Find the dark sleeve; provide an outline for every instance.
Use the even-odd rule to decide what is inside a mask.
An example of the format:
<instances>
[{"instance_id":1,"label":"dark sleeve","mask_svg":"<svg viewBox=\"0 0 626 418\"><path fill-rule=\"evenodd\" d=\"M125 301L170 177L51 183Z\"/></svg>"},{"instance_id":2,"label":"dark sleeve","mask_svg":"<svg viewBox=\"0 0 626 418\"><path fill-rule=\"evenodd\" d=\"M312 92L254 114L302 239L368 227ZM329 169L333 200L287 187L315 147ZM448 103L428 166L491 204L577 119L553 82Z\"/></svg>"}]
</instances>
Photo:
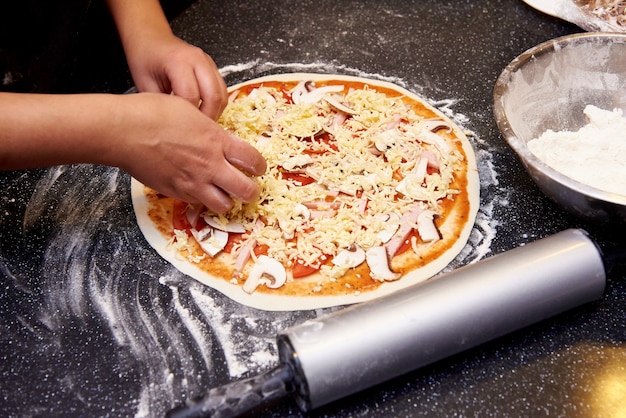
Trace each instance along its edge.
<instances>
[{"instance_id":1,"label":"dark sleeve","mask_svg":"<svg viewBox=\"0 0 626 418\"><path fill-rule=\"evenodd\" d=\"M84 26L90 0L65 0L61 1L45 0L11 0L4 2L0 16L0 89L6 91L29 92L62 92L70 79L79 39Z\"/></svg>"}]
</instances>

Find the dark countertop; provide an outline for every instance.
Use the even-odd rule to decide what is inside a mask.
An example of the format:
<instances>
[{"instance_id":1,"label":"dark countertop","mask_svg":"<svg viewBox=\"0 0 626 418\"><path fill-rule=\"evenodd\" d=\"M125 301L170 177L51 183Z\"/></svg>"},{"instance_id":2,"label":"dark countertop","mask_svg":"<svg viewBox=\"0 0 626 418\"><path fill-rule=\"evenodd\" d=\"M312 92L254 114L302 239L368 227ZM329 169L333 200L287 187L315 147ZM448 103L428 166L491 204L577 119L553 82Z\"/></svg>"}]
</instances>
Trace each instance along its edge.
<instances>
[{"instance_id":1,"label":"dark countertop","mask_svg":"<svg viewBox=\"0 0 626 418\"><path fill-rule=\"evenodd\" d=\"M281 330L327 311L268 313L240 306L174 270L147 245L136 225L130 200L128 175L116 169L83 165L0 174L0 410L3 416L160 416L186 397L199 395L211 387L267 370L276 363L275 335ZM623 234L570 217L540 193L499 134L492 115L492 87L503 68L521 52L551 38L583 30L529 8L521 1L473 0L451 1L436 0L219 2L199 0L171 20L174 31L184 39L205 49L223 70L228 84L269 73L301 71L350 74L390 80L426 97L470 131L479 162L482 187L481 208L472 241L472 252L457 265L504 251L571 227L583 227L602 246L624 246ZM626 401L626 291L623 269L609 274L609 285L602 299L303 415L289 399L264 411L262 416L616 416ZM132 84L117 50L110 51L84 50L80 79L92 91L122 92Z\"/></svg>"}]
</instances>

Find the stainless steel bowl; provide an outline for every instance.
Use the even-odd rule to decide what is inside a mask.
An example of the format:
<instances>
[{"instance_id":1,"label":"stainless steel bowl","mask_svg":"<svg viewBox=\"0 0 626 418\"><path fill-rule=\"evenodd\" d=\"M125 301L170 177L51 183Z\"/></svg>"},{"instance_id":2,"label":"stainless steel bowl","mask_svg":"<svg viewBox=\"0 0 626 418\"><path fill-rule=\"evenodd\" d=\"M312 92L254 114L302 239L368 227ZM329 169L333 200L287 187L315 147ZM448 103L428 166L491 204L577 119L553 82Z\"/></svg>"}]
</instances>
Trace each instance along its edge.
<instances>
[{"instance_id":1,"label":"stainless steel bowl","mask_svg":"<svg viewBox=\"0 0 626 418\"><path fill-rule=\"evenodd\" d=\"M500 131L512 149L516 152L534 181L544 193L567 211L587 220L608 223L626 224L626 196L600 190L574 180L556 171L534 156L527 147L527 143L549 129L556 131L565 130L576 131L587 123L582 110L589 104L608 110L621 107L626 112L626 34L602 33L585 33L566 36L545 42L521 54L506 67L496 82L494 90L494 115Z\"/></svg>"}]
</instances>

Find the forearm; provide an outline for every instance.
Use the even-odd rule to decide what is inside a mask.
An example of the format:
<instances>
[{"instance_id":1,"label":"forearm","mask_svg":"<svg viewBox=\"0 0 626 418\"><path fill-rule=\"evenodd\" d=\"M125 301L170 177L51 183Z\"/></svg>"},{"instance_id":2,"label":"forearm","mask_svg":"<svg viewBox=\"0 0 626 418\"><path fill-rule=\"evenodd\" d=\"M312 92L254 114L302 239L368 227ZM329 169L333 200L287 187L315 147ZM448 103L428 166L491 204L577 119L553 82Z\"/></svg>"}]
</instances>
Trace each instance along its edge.
<instances>
[{"instance_id":1,"label":"forearm","mask_svg":"<svg viewBox=\"0 0 626 418\"><path fill-rule=\"evenodd\" d=\"M114 95L97 94L69 95L47 95L0 93L0 169L7 170L30 168L73 163L115 164L111 150L121 145L121 141L116 141L116 121L120 119L120 98Z\"/></svg>"},{"instance_id":2,"label":"forearm","mask_svg":"<svg viewBox=\"0 0 626 418\"><path fill-rule=\"evenodd\" d=\"M134 47L140 47L140 41L147 33L151 36L171 36L172 34L169 24L158 0L105 0L118 30L122 43L127 54Z\"/></svg>"}]
</instances>

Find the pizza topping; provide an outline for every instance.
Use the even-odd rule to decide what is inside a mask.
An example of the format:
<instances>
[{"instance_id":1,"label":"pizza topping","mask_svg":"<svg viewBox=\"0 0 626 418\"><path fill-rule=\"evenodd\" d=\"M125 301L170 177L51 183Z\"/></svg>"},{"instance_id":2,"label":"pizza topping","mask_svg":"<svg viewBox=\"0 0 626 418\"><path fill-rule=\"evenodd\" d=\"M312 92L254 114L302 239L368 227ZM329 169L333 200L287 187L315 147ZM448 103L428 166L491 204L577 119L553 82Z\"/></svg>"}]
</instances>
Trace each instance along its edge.
<instances>
[{"instance_id":1,"label":"pizza topping","mask_svg":"<svg viewBox=\"0 0 626 418\"><path fill-rule=\"evenodd\" d=\"M298 168L302 168L314 162L311 156L307 154L301 154L292 156L291 156L286 160L281 163L281 165L284 169L289 171L293 171Z\"/></svg>"},{"instance_id":2,"label":"pizza topping","mask_svg":"<svg viewBox=\"0 0 626 418\"><path fill-rule=\"evenodd\" d=\"M383 227L380 230L377 235L381 242L386 244L394 236L400 227L400 216L395 213L382 213L380 214L376 214L374 218L384 223Z\"/></svg>"},{"instance_id":3,"label":"pizza topping","mask_svg":"<svg viewBox=\"0 0 626 418\"><path fill-rule=\"evenodd\" d=\"M418 217L423 210L420 205L416 205L413 209L402 216L399 229L392 239L387 242L385 246L390 257L395 256L400 248L407 239L413 230L417 222Z\"/></svg>"},{"instance_id":4,"label":"pizza topping","mask_svg":"<svg viewBox=\"0 0 626 418\"><path fill-rule=\"evenodd\" d=\"M349 114L355 114L358 113L354 110L348 107L342 103L336 98L330 95L325 95L323 98L327 103L337 110L344 113Z\"/></svg>"},{"instance_id":5,"label":"pizza topping","mask_svg":"<svg viewBox=\"0 0 626 418\"><path fill-rule=\"evenodd\" d=\"M233 273L232 277L236 279L240 277L245 266L248 262L252 256L253 249L256 245L256 239L250 239L240 248L235 264Z\"/></svg>"},{"instance_id":6,"label":"pizza topping","mask_svg":"<svg viewBox=\"0 0 626 418\"><path fill-rule=\"evenodd\" d=\"M419 235L423 242L430 242L435 241L441 239L441 235L434 221L434 219L439 215L430 209L419 214L417 220L417 228Z\"/></svg>"},{"instance_id":7,"label":"pizza topping","mask_svg":"<svg viewBox=\"0 0 626 418\"><path fill-rule=\"evenodd\" d=\"M270 288L277 288L283 286L286 281L286 271L283 265L277 260L262 254L256 260L250 272L246 281L243 286L243 290L248 293L254 292L258 286L263 284Z\"/></svg>"},{"instance_id":8,"label":"pizza topping","mask_svg":"<svg viewBox=\"0 0 626 418\"><path fill-rule=\"evenodd\" d=\"M577 0L577 3L582 5L582 7L587 9L595 16L619 27L623 27L626 26L626 3L622 0Z\"/></svg>"},{"instance_id":9,"label":"pizza topping","mask_svg":"<svg viewBox=\"0 0 626 418\"><path fill-rule=\"evenodd\" d=\"M224 249L228 241L229 236L227 232L207 225L198 231L196 228L191 228L191 233L202 249L205 252L213 257Z\"/></svg>"},{"instance_id":10,"label":"pizza topping","mask_svg":"<svg viewBox=\"0 0 626 418\"><path fill-rule=\"evenodd\" d=\"M386 130L381 132L375 137L374 142L376 149L383 153L390 149L395 145L397 141L401 140L399 133L391 130Z\"/></svg>"},{"instance_id":11,"label":"pizza topping","mask_svg":"<svg viewBox=\"0 0 626 418\"><path fill-rule=\"evenodd\" d=\"M410 235L417 229L422 244L438 240L441 236L434 222L441 210L441 201L459 193L450 187L454 180L455 167L463 157L447 140L453 136L451 124L439 118L425 119L399 97L393 97L364 85L358 87L302 81L291 87L270 83L253 86L233 94L219 121L222 126L259 149L268 162L268 172L258 178L262 191L259 201L247 204L238 201L226 215L218 216L189 204L186 215L192 227L191 232L205 252L215 258L222 251L228 251L236 259L233 278L238 279L244 276L247 267L259 247L264 250L251 267L243 289L250 294L262 283L271 288L282 286L289 269L289 277L304 277L315 272L332 279L341 277L347 270L366 263L374 280L381 281L396 280L400 275L390 269L389 262L405 244ZM225 250L229 232L241 234L236 243Z\"/></svg>"},{"instance_id":12,"label":"pizza topping","mask_svg":"<svg viewBox=\"0 0 626 418\"><path fill-rule=\"evenodd\" d=\"M278 222L279 226L283 233L284 239L293 239L295 235L296 229L305 222L309 220L311 216L311 212L305 205L298 203L292 208L291 213L287 214L287 216L278 218Z\"/></svg>"},{"instance_id":13,"label":"pizza topping","mask_svg":"<svg viewBox=\"0 0 626 418\"><path fill-rule=\"evenodd\" d=\"M431 131L426 130L421 134L420 138L423 142L434 145L443 153L448 153L450 150L450 145L441 137L435 133Z\"/></svg>"},{"instance_id":14,"label":"pizza topping","mask_svg":"<svg viewBox=\"0 0 626 418\"><path fill-rule=\"evenodd\" d=\"M221 217L214 216L206 212L202 216L204 220L207 224L213 228L223 231L227 232L242 233L247 232L242 224L226 220L225 218Z\"/></svg>"},{"instance_id":15,"label":"pizza topping","mask_svg":"<svg viewBox=\"0 0 626 418\"><path fill-rule=\"evenodd\" d=\"M444 129L445 128L448 133L452 132L453 128L451 124L449 122L439 119L429 119L424 121L424 128L430 131L435 132L440 129Z\"/></svg>"},{"instance_id":16,"label":"pizza topping","mask_svg":"<svg viewBox=\"0 0 626 418\"><path fill-rule=\"evenodd\" d=\"M195 205L187 205L185 210L185 214L186 218L189 223L189 225L194 227L197 226L199 220L204 209L203 205L199 204Z\"/></svg>"},{"instance_id":17,"label":"pizza topping","mask_svg":"<svg viewBox=\"0 0 626 418\"><path fill-rule=\"evenodd\" d=\"M309 80L305 80L298 83L291 92L292 101L296 104L301 104L305 103L312 104L320 102L327 95L333 93L338 93L344 90L344 85L332 85L316 88L314 82Z\"/></svg>"},{"instance_id":18,"label":"pizza topping","mask_svg":"<svg viewBox=\"0 0 626 418\"><path fill-rule=\"evenodd\" d=\"M371 271L371 275L372 279L380 281L391 281L399 279L400 274L392 271L389 266L389 261L386 248L382 246L376 246L366 250L366 261Z\"/></svg>"},{"instance_id":19,"label":"pizza topping","mask_svg":"<svg viewBox=\"0 0 626 418\"><path fill-rule=\"evenodd\" d=\"M348 248L339 252L333 259L332 262L335 266L346 268L352 268L357 266L364 262L366 258L365 251L357 245L353 245Z\"/></svg>"}]
</instances>

